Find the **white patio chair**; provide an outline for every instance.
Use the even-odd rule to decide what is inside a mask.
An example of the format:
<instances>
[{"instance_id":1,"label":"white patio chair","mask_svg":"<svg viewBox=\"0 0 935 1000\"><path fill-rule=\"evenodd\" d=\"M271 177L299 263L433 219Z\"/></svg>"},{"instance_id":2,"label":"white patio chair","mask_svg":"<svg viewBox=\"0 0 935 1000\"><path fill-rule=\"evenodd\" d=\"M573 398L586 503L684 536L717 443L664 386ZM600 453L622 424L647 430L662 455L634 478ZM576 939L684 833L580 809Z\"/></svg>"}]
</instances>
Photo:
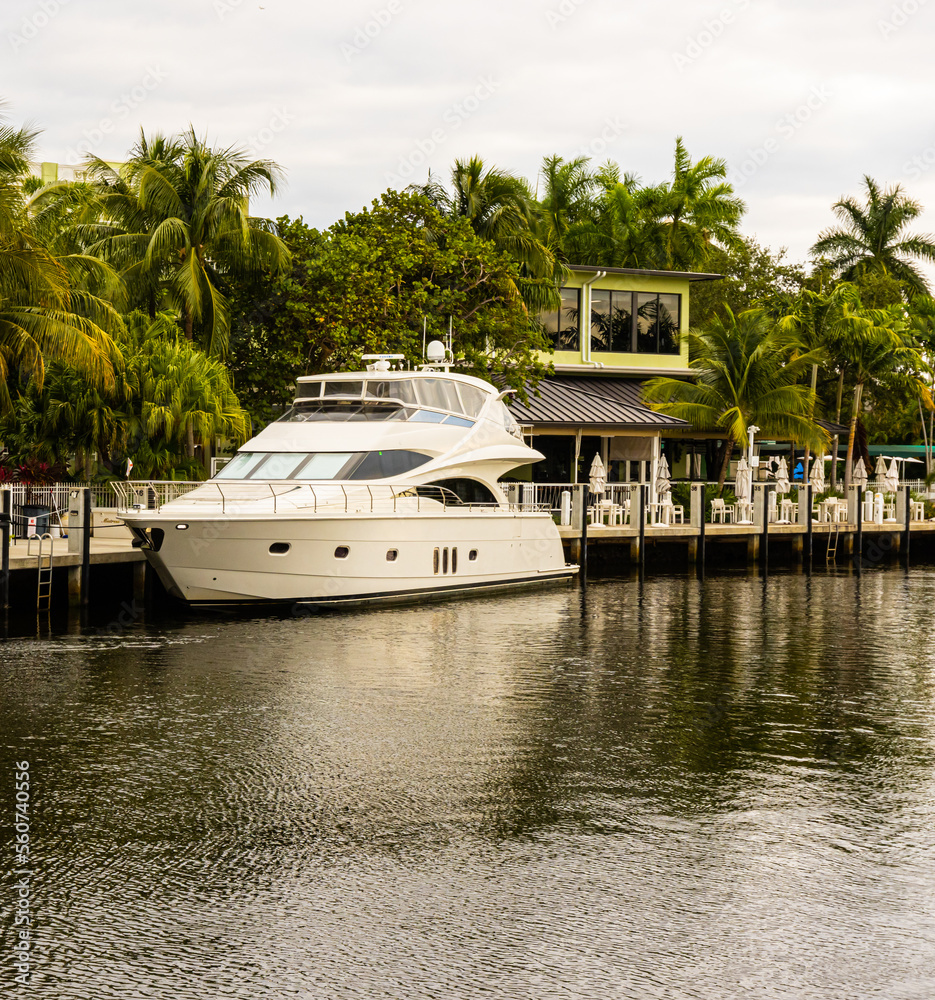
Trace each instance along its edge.
<instances>
[{"instance_id":1,"label":"white patio chair","mask_svg":"<svg viewBox=\"0 0 935 1000\"><path fill-rule=\"evenodd\" d=\"M711 523L721 523L723 524L733 522L735 513L735 508L731 505L726 505L724 500L716 498L711 501Z\"/></svg>"}]
</instances>

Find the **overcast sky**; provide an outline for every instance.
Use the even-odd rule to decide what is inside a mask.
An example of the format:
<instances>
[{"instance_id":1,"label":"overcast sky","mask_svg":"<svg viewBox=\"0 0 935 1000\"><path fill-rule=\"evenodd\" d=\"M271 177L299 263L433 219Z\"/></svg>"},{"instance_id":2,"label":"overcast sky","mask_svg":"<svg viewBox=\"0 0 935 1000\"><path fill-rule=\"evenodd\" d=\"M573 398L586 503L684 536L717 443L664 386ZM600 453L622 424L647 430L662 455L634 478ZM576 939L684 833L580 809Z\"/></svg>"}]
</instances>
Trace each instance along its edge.
<instances>
[{"instance_id":1,"label":"overcast sky","mask_svg":"<svg viewBox=\"0 0 935 1000\"><path fill-rule=\"evenodd\" d=\"M751 0L627 2L620 0L483 0L454 4L425 0L355 0L338 5L290 0L165 0L157 4L88 0L28 0L3 6L3 96L14 124L29 121L41 128L40 158L68 164L90 150L106 159L122 160L140 130L178 132L189 124L220 145L242 145L283 165L288 178L278 199L255 207L264 215L297 214L319 228L370 203L383 189L425 179L428 168L447 179L453 159L480 154L486 162L535 180L543 156L591 154L596 165L609 158L651 183L669 176L675 135L682 135L691 154L722 156L747 207L743 230L774 249L788 246L790 259L803 261L819 230L832 224L831 203L844 194L859 194L865 172L883 183L899 183L928 209L916 229L935 232L935 75L931 72L935 3L924 0L825 2Z\"/></svg>"}]
</instances>

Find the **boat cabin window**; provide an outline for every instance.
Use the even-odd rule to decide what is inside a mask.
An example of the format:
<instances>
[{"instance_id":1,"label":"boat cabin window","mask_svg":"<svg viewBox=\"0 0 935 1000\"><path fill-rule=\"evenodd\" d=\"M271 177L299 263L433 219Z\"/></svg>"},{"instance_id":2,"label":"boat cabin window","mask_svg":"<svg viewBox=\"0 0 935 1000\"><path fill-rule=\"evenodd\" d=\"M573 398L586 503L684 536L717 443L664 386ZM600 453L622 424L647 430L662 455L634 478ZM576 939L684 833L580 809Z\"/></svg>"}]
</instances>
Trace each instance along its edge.
<instances>
[{"instance_id":1,"label":"boat cabin window","mask_svg":"<svg viewBox=\"0 0 935 1000\"><path fill-rule=\"evenodd\" d=\"M410 407L418 406L430 410L440 410L477 419L489 396L482 388L446 378L393 379L375 378L363 380L299 382L295 404L290 412L281 419L333 419L333 411L328 411L327 406L341 404L351 407L356 403L362 404L365 410L377 402L388 404L395 402ZM308 404L313 402L321 405L321 410L307 409ZM323 417L311 417L307 414L319 412L327 415ZM359 419L373 419L368 416Z\"/></svg>"},{"instance_id":2,"label":"boat cabin window","mask_svg":"<svg viewBox=\"0 0 935 1000\"><path fill-rule=\"evenodd\" d=\"M402 475L432 460L430 455L406 450L383 450L379 451L348 453L304 453L294 452L282 453L240 452L217 473L216 479L267 481L298 480L302 481L357 480L382 479Z\"/></svg>"},{"instance_id":3,"label":"boat cabin window","mask_svg":"<svg viewBox=\"0 0 935 1000\"><path fill-rule=\"evenodd\" d=\"M288 453L270 453L252 471L265 479L279 480L292 478L301 466L305 464L308 456L304 454Z\"/></svg>"},{"instance_id":4,"label":"boat cabin window","mask_svg":"<svg viewBox=\"0 0 935 1000\"><path fill-rule=\"evenodd\" d=\"M365 385L364 396L368 398L378 399L397 400L412 405L416 404L416 399L412 382L408 380L388 380L384 381L368 380Z\"/></svg>"},{"instance_id":5,"label":"boat cabin window","mask_svg":"<svg viewBox=\"0 0 935 1000\"><path fill-rule=\"evenodd\" d=\"M326 397L331 396L353 397L360 398L363 391L363 381L337 381L323 383L323 388L322 395Z\"/></svg>"},{"instance_id":6,"label":"boat cabin window","mask_svg":"<svg viewBox=\"0 0 935 1000\"><path fill-rule=\"evenodd\" d=\"M440 487L452 491L463 503L472 504L489 504L498 503L500 498L494 495L487 486L476 480L465 478L453 478L435 481L428 485Z\"/></svg>"}]
</instances>

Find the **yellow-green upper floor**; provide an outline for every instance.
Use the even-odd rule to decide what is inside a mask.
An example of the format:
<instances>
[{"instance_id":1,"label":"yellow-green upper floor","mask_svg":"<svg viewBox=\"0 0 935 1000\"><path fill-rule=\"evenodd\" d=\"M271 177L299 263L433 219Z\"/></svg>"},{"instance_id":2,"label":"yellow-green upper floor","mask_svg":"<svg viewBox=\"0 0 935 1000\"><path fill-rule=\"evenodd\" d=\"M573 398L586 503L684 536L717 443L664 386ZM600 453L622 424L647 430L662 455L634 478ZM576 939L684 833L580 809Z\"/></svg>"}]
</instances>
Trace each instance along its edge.
<instances>
[{"instance_id":1,"label":"yellow-green upper floor","mask_svg":"<svg viewBox=\"0 0 935 1000\"><path fill-rule=\"evenodd\" d=\"M570 277L561 288L561 309L540 312L540 318L556 349L551 358L557 370L593 370L597 368L628 374L674 373L688 369L688 348L684 334L688 332L690 285L696 281L718 279L720 275L703 273L647 270L572 265Z\"/></svg>"}]
</instances>

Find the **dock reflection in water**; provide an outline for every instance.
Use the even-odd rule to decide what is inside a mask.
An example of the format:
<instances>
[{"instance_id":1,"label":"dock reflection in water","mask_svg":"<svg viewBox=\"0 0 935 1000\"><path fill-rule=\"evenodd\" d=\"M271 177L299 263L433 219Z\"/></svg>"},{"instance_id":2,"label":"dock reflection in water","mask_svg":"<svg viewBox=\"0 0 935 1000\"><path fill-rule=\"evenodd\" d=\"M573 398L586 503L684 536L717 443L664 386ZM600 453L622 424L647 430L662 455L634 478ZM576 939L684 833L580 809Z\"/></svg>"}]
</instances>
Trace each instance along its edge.
<instances>
[{"instance_id":1,"label":"dock reflection in water","mask_svg":"<svg viewBox=\"0 0 935 1000\"><path fill-rule=\"evenodd\" d=\"M935 621L935 572L831 576L617 582L568 591L356 614L280 619L214 619L137 623L121 635L91 634L9 640L1 646L3 785L11 789L13 760L30 759L34 786L36 960L30 997L406 997L771 998L930 997L935 995ZM10 906L4 906L3 951L13 946ZM0 980L12 980L12 963L2 962Z\"/></svg>"}]
</instances>

